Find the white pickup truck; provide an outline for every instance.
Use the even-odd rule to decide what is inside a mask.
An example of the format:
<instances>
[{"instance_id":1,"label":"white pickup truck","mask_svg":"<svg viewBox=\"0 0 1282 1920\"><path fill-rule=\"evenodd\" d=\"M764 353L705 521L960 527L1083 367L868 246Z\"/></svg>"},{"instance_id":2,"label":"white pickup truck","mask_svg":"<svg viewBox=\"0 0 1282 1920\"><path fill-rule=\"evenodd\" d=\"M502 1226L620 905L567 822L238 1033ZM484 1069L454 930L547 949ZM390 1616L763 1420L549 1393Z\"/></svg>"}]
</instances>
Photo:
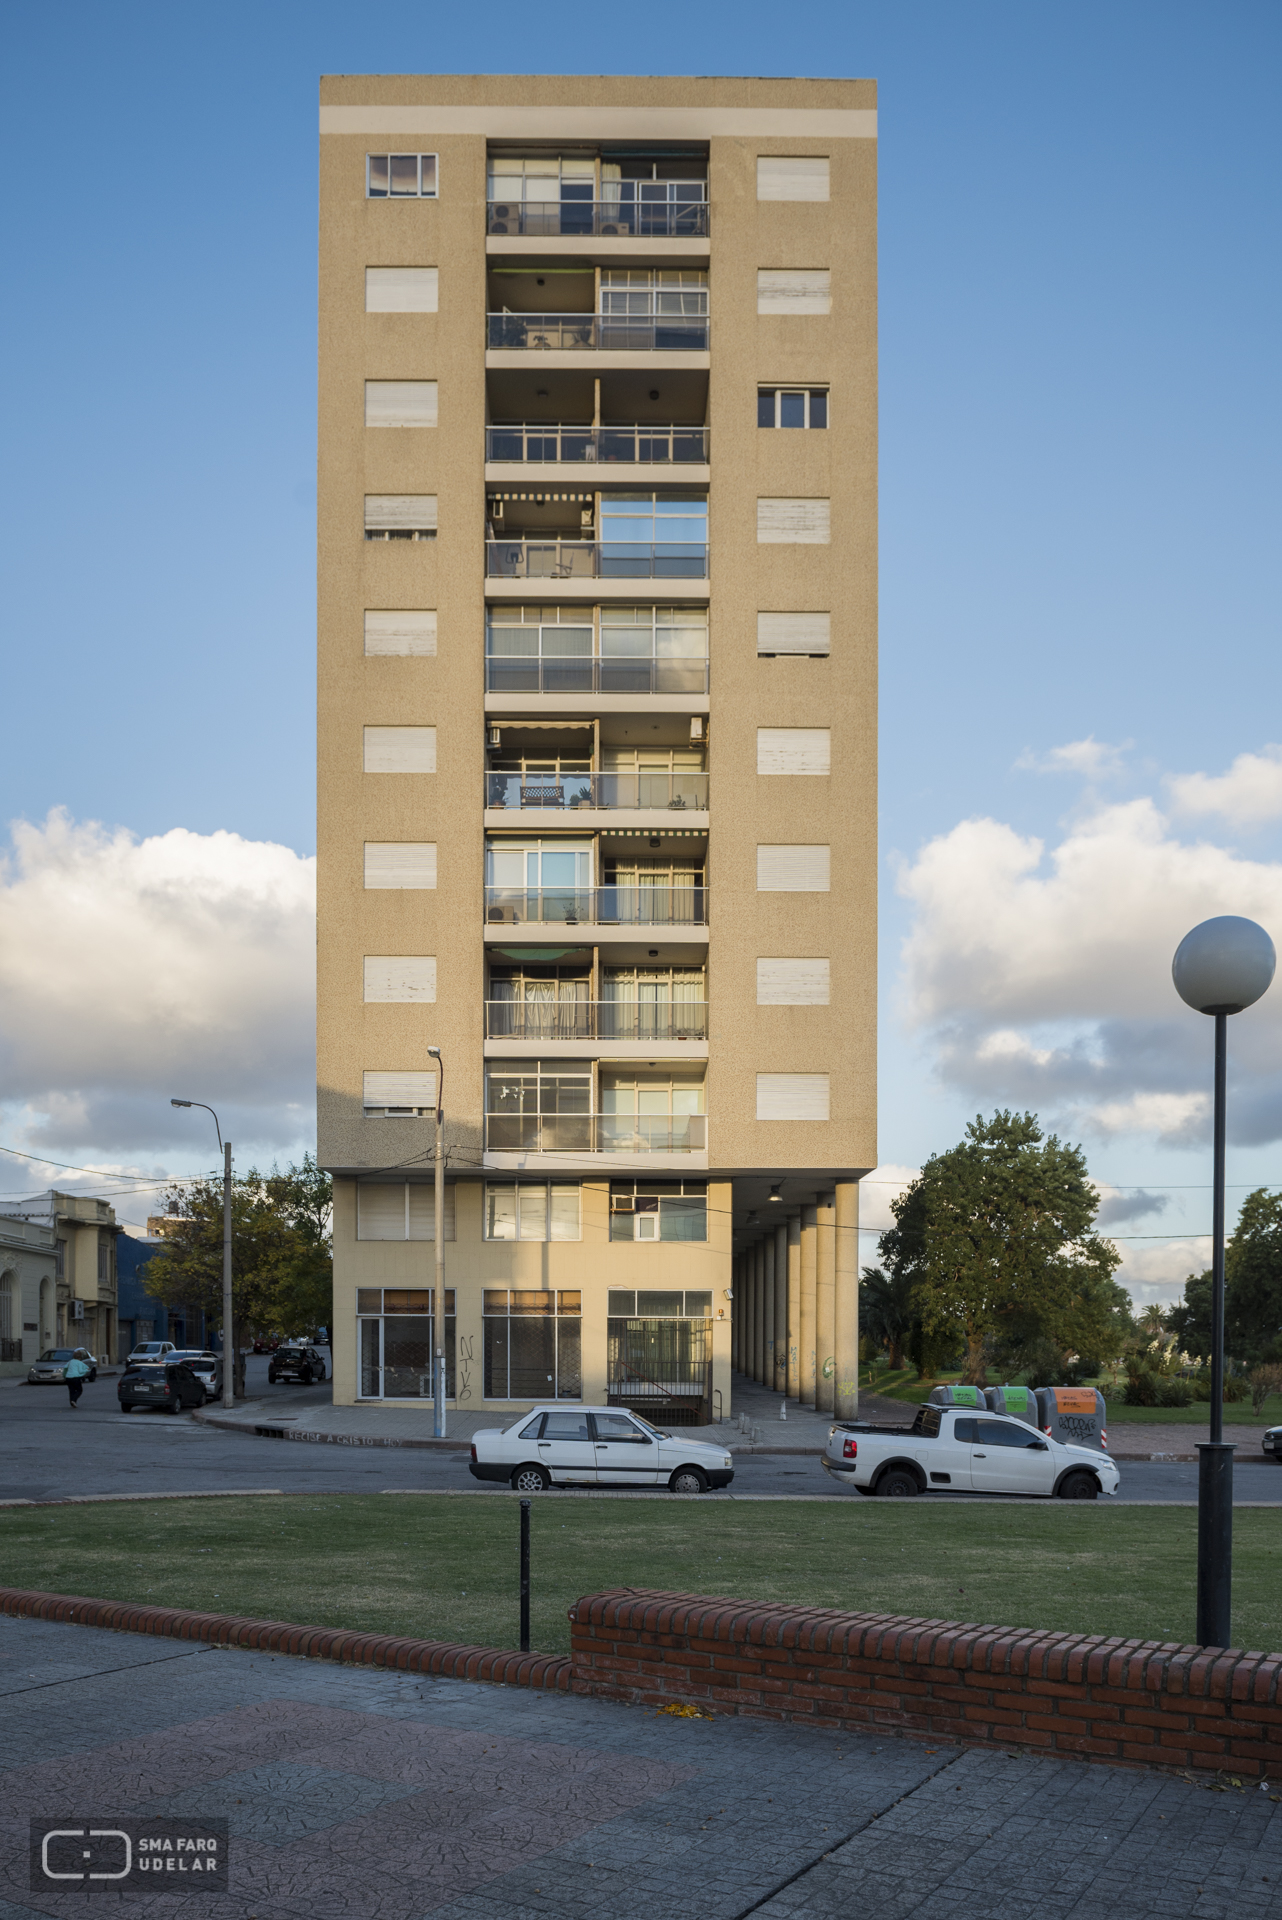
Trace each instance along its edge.
<instances>
[{"instance_id":1,"label":"white pickup truck","mask_svg":"<svg viewBox=\"0 0 1282 1920\"><path fill-rule=\"evenodd\" d=\"M865 1495L912 1497L929 1491L995 1493L1083 1500L1116 1494L1121 1479L1117 1466L1107 1454L1088 1448L1060 1443L1015 1417L926 1404L919 1408L911 1425L899 1428L851 1422L832 1425L821 1465L831 1477Z\"/></svg>"}]
</instances>

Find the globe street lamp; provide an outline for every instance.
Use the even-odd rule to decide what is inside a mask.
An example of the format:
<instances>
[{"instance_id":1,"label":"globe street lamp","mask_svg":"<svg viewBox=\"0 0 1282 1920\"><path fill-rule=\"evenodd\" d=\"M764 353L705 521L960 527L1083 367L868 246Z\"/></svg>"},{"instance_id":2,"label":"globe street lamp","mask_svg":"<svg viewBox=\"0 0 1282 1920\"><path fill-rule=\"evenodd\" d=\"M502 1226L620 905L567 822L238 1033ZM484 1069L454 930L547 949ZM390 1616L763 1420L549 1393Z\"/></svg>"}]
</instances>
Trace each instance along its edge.
<instances>
[{"instance_id":1,"label":"globe street lamp","mask_svg":"<svg viewBox=\"0 0 1282 1920\"><path fill-rule=\"evenodd\" d=\"M1187 1005L1215 1019L1210 1441L1198 1443L1199 1465L1197 1603L1197 1640L1200 1645L1227 1648L1231 1642L1232 1473L1234 1445L1223 1441L1225 1250L1225 1134L1227 1017L1253 1005L1270 986L1277 965L1271 937L1257 923L1237 916L1220 916L1201 923L1185 936L1174 956L1172 971L1175 988Z\"/></svg>"}]
</instances>

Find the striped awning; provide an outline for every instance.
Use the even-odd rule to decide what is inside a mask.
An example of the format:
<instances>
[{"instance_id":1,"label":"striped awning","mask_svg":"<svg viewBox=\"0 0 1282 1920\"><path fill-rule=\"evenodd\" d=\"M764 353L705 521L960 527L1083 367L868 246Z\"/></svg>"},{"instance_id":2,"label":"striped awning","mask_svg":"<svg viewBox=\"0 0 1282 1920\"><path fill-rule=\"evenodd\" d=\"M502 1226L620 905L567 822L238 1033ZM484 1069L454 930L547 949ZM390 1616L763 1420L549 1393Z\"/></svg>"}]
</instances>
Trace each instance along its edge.
<instances>
[{"instance_id":1,"label":"striped awning","mask_svg":"<svg viewBox=\"0 0 1282 1920\"><path fill-rule=\"evenodd\" d=\"M595 495L592 491L552 491L520 489L506 490L487 489L487 501L520 502L539 505L549 503L594 503Z\"/></svg>"}]
</instances>

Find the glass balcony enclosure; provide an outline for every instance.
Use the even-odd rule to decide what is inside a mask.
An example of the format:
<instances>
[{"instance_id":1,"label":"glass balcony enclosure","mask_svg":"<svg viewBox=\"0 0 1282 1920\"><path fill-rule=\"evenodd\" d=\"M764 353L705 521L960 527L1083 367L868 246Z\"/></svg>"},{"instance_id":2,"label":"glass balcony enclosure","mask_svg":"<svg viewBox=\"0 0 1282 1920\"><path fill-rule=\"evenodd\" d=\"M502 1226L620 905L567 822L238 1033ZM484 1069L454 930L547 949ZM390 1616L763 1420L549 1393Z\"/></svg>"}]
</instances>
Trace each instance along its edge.
<instances>
[{"instance_id":1,"label":"glass balcony enclosure","mask_svg":"<svg viewBox=\"0 0 1282 1920\"><path fill-rule=\"evenodd\" d=\"M486 1038L528 1041L653 1041L702 1040L707 1038L706 976L701 968L605 968L601 980L601 1000L592 999L592 977L586 973L569 975L561 969L526 967L507 973L492 971L486 1017Z\"/></svg>"},{"instance_id":2,"label":"glass balcony enclosure","mask_svg":"<svg viewBox=\"0 0 1282 1920\"><path fill-rule=\"evenodd\" d=\"M700 236L708 232L706 163L687 156L671 159L598 160L594 155L490 155L487 185L487 229L490 234Z\"/></svg>"},{"instance_id":3,"label":"glass balcony enclosure","mask_svg":"<svg viewBox=\"0 0 1282 1920\"><path fill-rule=\"evenodd\" d=\"M709 458L709 433L705 427L635 425L594 427L559 424L519 423L486 427L486 461L531 464L661 465L706 464Z\"/></svg>"},{"instance_id":4,"label":"glass balcony enclosure","mask_svg":"<svg viewBox=\"0 0 1282 1920\"><path fill-rule=\"evenodd\" d=\"M708 690L708 609L671 606L604 606L598 609L527 605L490 608L487 612L486 669L487 691L562 693L575 692L689 694Z\"/></svg>"},{"instance_id":5,"label":"glass balcony enclosure","mask_svg":"<svg viewBox=\"0 0 1282 1920\"><path fill-rule=\"evenodd\" d=\"M491 577L638 579L643 578L707 578L707 494L674 490L600 493L598 538L542 537L529 526L504 538L492 537L498 510L491 513L491 536L487 543L487 574Z\"/></svg>"},{"instance_id":6,"label":"glass balcony enclosure","mask_svg":"<svg viewBox=\"0 0 1282 1920\"><path fill-rule=\"evenodd\" d=\"M488 925L554 924L560 926L702 926L707 924L707 890L701 883L695 886L671 885L657 887L616 884L578 889L487 886L485 907Z\"/></svg>"},{"instance_id":7,"label":"glass balcony enclosure","mask_svg":"<svg viewBox=\"0 0 1282 1920\"><path fill-rule=\"evenodd\" d=\"M505 311L488 315L488 345L492 349L575 351L579 350L654 351L708 350L709 295L706 271L662 267L601 271L599 313L537 313Z\"/></svg>"},{"instance_id":8,"label":"glass balcony enclosure","mask_svg":"<svg viewBox=\"0 0 1282 1920\"><path fill-rule=\"evenodd\" d=\"M487 1062L486 1143L487 1151L571 1153L584 1152L673 1153L707 1150L703 1066L679 1061L651 1068L601 1067L595 1074L589 1062L516 1060Z\"/></svg>"}]
</instances>

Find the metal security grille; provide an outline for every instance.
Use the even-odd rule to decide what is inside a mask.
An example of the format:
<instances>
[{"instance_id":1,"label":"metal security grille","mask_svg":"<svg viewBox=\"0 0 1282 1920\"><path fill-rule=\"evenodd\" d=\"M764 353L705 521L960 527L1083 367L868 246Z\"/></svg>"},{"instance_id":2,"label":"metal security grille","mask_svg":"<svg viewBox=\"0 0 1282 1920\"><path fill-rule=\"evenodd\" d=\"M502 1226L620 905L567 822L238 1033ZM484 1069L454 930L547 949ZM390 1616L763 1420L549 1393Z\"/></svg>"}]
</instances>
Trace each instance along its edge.
<instances>
[{"instance_id":1,"label":"metal security grille","mask_svg":"<svg viewBox=\"0 0 1282 1920\"><path fill-rule=\"evenodd\" d=\"M675 1424L703 1424L708 1419L711 1398L712 1322L706 1319L674 1319L610 1318L607 1323L607 1397L610 1403L628 1406L654 1419Z\"/></svg>"}]
</instances>

